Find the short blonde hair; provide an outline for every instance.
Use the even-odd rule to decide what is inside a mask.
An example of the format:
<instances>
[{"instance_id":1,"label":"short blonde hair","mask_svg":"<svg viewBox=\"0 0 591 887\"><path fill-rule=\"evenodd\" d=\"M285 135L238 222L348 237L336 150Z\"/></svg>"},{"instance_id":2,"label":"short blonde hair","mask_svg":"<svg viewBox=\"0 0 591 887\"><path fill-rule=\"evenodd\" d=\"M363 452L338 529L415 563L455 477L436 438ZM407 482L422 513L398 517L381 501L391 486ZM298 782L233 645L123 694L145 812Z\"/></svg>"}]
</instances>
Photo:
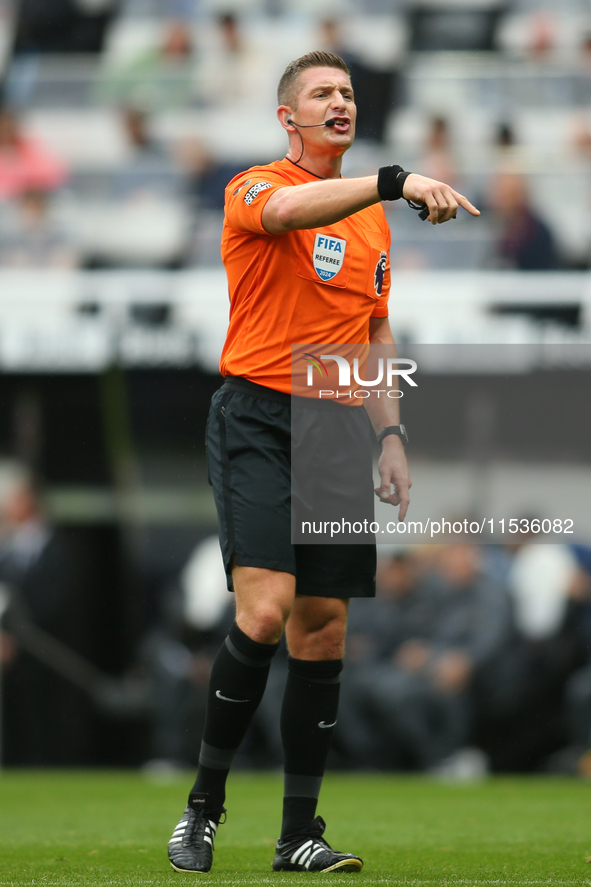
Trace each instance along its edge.
<instances>
[{"instance_id":1,"label":"short blonde hair","mask_svg":"<svg viewBox=\"0 0 591 887\"><path fill-rule=\"evenodd\" d=\"M323 51L313 51L295 60L288 65L279 81L277 95L279 105L287 105L292 108L296 108L297 90L297 83L300 73L305 69L317 67L332 67L343 71L350 77L350 72L347 65L343 59L335 54Z\"/></svg>"}]
</instances>

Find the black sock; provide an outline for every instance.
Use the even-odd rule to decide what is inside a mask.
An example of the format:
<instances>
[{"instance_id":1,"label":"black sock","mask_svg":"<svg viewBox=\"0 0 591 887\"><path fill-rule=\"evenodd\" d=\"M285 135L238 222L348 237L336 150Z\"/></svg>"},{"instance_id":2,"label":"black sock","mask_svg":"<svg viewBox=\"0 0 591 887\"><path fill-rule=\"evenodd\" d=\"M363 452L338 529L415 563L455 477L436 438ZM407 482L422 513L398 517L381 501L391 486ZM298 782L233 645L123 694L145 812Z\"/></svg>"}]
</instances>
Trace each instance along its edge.
<instances>
[{"instance_id":1,"label":"black sock","mask_svg":"<svg viewBox=\"0 0 591 887\"><path fill-rule=\"evenodd\" d=\"M198 774L192 792L207 792L213 808L220 809L225 801L225 784L232 760L244 736L263 695L266 685L271 661L280 644L264 644L253 641L234 623L214 662L210 679L204 731L200 752Z\"/></svg>"},{"instance_id":2,"label":"black sock","mask_svg":"<svg viewBox=\"0 0 591 887\"><path fill-rule=\"evenodd\" d=\"M289 669L281 713L281 729L285 759L285 784L283 810L282 837L304 832L314 818L327 756L337 716L342 660L311 661L288 658Z\"/></svg>"}]
</instances>

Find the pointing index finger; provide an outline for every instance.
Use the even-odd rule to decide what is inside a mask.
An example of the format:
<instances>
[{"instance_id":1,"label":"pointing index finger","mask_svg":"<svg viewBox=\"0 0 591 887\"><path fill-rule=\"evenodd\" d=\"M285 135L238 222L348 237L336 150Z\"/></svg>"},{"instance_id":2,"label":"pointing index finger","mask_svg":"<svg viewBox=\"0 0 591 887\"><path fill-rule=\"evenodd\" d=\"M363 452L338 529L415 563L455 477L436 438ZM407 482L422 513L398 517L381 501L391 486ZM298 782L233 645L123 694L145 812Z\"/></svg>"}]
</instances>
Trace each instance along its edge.
<instances>
[{"instance_id":1,"label":"pointing index finger","mask_svg":"<svg viewBox=\"0 0 591 887\"><path fill-rule=\"evenodd\" d=\"M456 198L458 203L469 213L474 216L479 216L481 213L465 196L454 191L454 195Z\"/></svg>"},{"instance_id":2,"label":"pointing index finger","mask_svg":"<svg viewBox=\"0 0 591 887\"><path fill-rule=\"evenodd\" d=\"M408 494L405 498L401 497L400 501L400 505L398 518L399 522L404 522L410 501Z\"/></svg>"}]
</instances>

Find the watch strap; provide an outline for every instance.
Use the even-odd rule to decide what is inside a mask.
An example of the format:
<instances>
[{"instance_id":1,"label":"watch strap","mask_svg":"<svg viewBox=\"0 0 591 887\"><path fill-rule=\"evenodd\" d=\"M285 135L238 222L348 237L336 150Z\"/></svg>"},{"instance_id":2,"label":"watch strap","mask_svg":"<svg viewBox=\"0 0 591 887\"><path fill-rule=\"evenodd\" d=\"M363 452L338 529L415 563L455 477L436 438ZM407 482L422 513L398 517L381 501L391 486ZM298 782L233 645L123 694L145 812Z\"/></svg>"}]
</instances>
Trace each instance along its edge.
<instances>
[{"instance_id":1,"label":"watch strap","mask_svg":"<svg viewBox=\"0 0 591 887\"><path fill-rule=\"evenodd\" d=\"M382 444L384 438L390 435L395 435L399 436L404 444L408 443L408 438L405 427L406 426L402 425L388 426L384 428L378 433L377 438L378 443Z\"/></svg>"}]
</instances>

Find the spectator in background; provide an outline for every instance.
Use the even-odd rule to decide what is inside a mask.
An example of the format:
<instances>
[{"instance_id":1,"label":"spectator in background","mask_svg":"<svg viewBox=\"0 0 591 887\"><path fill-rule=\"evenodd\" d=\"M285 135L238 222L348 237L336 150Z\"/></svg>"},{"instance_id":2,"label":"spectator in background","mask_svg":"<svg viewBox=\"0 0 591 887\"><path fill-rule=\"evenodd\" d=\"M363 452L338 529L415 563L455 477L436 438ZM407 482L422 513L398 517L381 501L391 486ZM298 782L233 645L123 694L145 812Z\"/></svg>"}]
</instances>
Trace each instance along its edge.
<instances>
[{"instance_id":1,"label":"spectator in background","mask_svg":"<svg viewBox=\"0 0 591 887\"><path fill-rule=\"evenodd\" d=\"M422 675L439 701L447 705L448 726L447 735L435 736L431 753L434 757L434 768L443 775L456 776L481 775L486 765L480 756L467 748L478 707L506 676L504 666L507 653L515 639L511 606L506 588L484 571L482 551L474 544L458 543L441 547L436 563L437 583L440 596L440 609L434 632L427 643L400 657L401 664L409 671Z\"/></svg>"},{"instance_id":2,"label":"spectator in background","mask_svg":"<svg viewBox=\"0 0 591 887\"><path fill-rule=\"evenodd\" d=\"M0 109L0 265L7 267L76 267L79 258L72 234L58 217L50 194L64 184L67 177L66 165L36 140L23 133L16 116L9 108Z\"/></svg>"},{"instance_id":3,"label":"spectator in background","mask_svg":"<svg viewBox=\"0 0 591 887\"><path fill-rule=\"evenodd\" d=\"M319 37L318 44L321 49L338 55L345 60L348 66L355 60L355 56L347 45L344 39L340 19L329 15L321 20L319 26Z\"/></svg>"},{"instance_id":4,"label":"spectator in background","mask_svg":"<svg viewBox=\"0 0 591 887\"><path fill-rule=\"evenodd\" d=\"M566 750L567 770L591 779L591 546L576 545L571 548L577 562L577 579L570 585L569 594L570 598L571 622L576 624L578 637L583 655L584 665L571 676L567 682L565 695L569 745Z\"/></svg>"},{"instance_id":5,"label":"spectator in background","mask_svg":"<svg viewBox=\"0 0 591 887\"><path fill-rule=\"evenodd\" d=\"M112 183L113 197L118 200L132 196L138 192L180 197L185 185L185 179L182 158L176 158L174 149L165 141L154 134L151 115L145 109L129 106L121 109L121 121L130 154L126 162L122 163L112 174Z\"/></svg>"},{"instance_id":6,"label":"spectator in background","mask_svg":"<svg viewBox=\"0 0 591 887\"><path fill-rule=\"evenodd\" d=\"M524 640L529 660L529 678L520 719L513 732L515 747L524 746L531 762L538 766L566 740L571 745L549 758L549 769L575 771L578 759L584 751L586 726L591 728L591 720L587 722L587 711L591 698L591 687L586 669L576 671L590 659L588 646L591 636L585 618L589 618L589 575L570 546L559 544L537 544L526 540L513 546L513 557L508 576L509 587L514 600L517 625ZM562 709L566 694L566 712Z\"/></svg>"},{"instance_id":7,"label":"spectator in background","mask_svg":"<svg viewBox=\"0 0 591 887\"><path fill-rule=\"evenodd\" d=\"M187 176L187 193L194 202L196 211L207 210L216 210L223 213L225 199L225 189L229 181L241 170L240 161L225 161L216 156L215 152L205 142L194 139L186 139L178 146L177 153L178 158L184 169Z\"/></svg>"},{"instance_id":8,"label":"spectator in background","mask_svg":"<svg viewBox=\"0 0 591 887\"><path fill-rule=\"evenodd\" d=\"M516 144L513 130L510 124L506 122L502 122L498 124L496 133L495 142L500 149L511 148Z\"/></svg>"},{"instance_id":9,"label":"spectator in background","mask_svg":"<svg viewBox=\"0 0 591 887\"><path fill-rule=\"evenodd\" d=\"M510 590L515 603L516 624L523 636L534 643L543 643L558 635L567 620L570 602L577 599L584 576L572 551L567 545L553 544L546 545L526 542L515 546L508 577Z\"/></svg>"},{"instance_id":10,"label":"spectator in background","mask_svg":"<svg viewBox=\"0 0 591 887\"><path fill-rule=\"evenodd\" d=\"M204 267L212 267L221 266L220 242L224 216L225 189L229 181L242 170L243 163L220 159L206 143L194 138L183 140L176 148L176 155L185 175L185 194L192 209L192 227L186 259L189 265Z\"/></svg>"},{"instance_id":11,"label":"spectator in background","mask_svg":"<svg viewBox=\"0 0 591 887\"><path fill-rule=\"evenodd\" d=\"M342 686L343 698L334 743L354 766L400 768L408 764L413 755L398 723L393 729L386 729L384 711L394 705L398 712L398 701L393 703L393 694L411 696L413 687L398 667L396 660L397 653L409 639L426 639L432 634L438 613L438 600L432 584L425 580L424 556L414 549L379 557L377 575L377 598L369 608L363 600L351 602L347 642L348 657L346 667L349 676ZM404 711L409 723L406 733L411 730L416 705L422 702L411 697ZM387 696L382 705L379 699L383 685Z\"/></svg>"},{"instance_id":12,"label":"spectator in background","mask_svg":"<svg viewBox=\"0 0 591 887\"><path fill-rule=\"evenodd\" d=\"M358 141L363 140L377 144L383 144L386 139L388 119L400 100L401 88L400 73L392 67L380 67L362 58L346 45L339 20L332 15L321 20L319 45L323 50L332 52L345 60L349 68L357 106L356 135Z\"/></svg>"},{"instance_id":13,"label":"spectator in background","mask_svg":"<svg viewBox=\"0 0 591 887\"><path fill-rule=\"evenodd\" d=\"M66 165L36 140L24 134L14 113L6 107L0 110L0 199L18 197L30 192L46 192L54 190L63 185L67 177Z\"/></svg>"},{"instance_id":14,"label":"spectator in background","mask_svg":"<svg viewBox=\"0 0 591 887\"><path fill-rule=\"evenodd\" d=\"M585 67L591 66L591 32L588 31L582 35L580 46L580 60Z\"/></svg>"},{"instance_id":15,"label":"spectator in background","mask_svg":"<svg viewBox=\"0 0 591 887\"><path fill-rule=\"evenodd\" d=\"M201 102L208 107L246 107L266 106L274 102L275 86L275 72L263 47L255 44L245 30L241 19L232 11L222 11L217 14L212 39L203 47L199 67L199 93Z\"/></svg>"},{"instance_id":16,"label":"spectator in background","mask_svg":"<svg viewBox=\"0 0 591 887\"><path fill-rule=\"evenodd\" d=\"M514 174L527 169L531 159L531 150L518 142L513 125L507 121L502 121L497 124L492 143L493 151L492 160L493 178L496 182L496 176L503 174Z\"/></svg>"},{"instance_id":17,"label":"spectator in background","mask_svg":"<svg viewBox=\"0 0 591 887\"><path fill-rule=\"evenodd\" d=\"M555 50L557 42L558 23L555 14L546 10L541 9L536 11L530 16L529 25L528 43L527 48L533 59L540 62L545 62L550 54Z\"/></svg>"},{"instance_id":18,"label":"spectator in background","mask_svg":"<svg viewBox=\"0 0 591 887\"><path fill-rule=\"evenodd\" d=\"M202 734L211 668L217 649L233 620L233 603L227 590L224 571L217 536L210 536L197 545L180 574L178 583L164 595L162 612L157 626L148 633L142 644L142 659L153 685L151 756L145 769L155 771L196 764L196 750L193 736Z\"/></svg>"},{"instance_id":19,"label":"spectator in background","mask_svg":"<svg viewBox=\"0 0 591 887\"><path fill-rule=\"evenodd\" d=\"M578 545L571 549L577 561L576 577L569 587L569 603L567 621L576 626L577 638L584 662L583 666L568 678L565 690L566 709L569 745L566 750L571 752L570 758L574 766L568 769L584 777L591 778L591 547Z\"/></svg>"},{"instance_id":20,"label":"spectator in background","mask_svg":"<svg viewBox=\"0 0 591 887\"><path fill-rule=\"evenodd\" d=\"M451 182L454 188L458 187L457 165L453 154L449 123L446 117L439 116L433 116L430 121L426 140L425 149L420 165L425 175L439 180Z\"/></svg>"},{"instance_id":21,"label":"spectator in background","mask_svg":"<svg viewBox=\"0 0 591 887\"><path fill-rule=\"evenodd\" d=\"M493 139L493 167L496 174L504 172L513 172L519 167L521 154L523 149L518 145L513 126L508 121L502 121L497 124Z\"/></svg>"},{"instance_id":22,"label":"spectator in background","mask_svg":"<svg viewBox=\"0 0 591 887\"><path fill-rule=\"evenodd\" d=\"M160 41L156 45L145 49L122 64L107 68L102 81L98 86L98 98L104 100L128 107L141 108L147 111L165 110L188 106L196 98L196 71L193 34L188 23L183 20L173 20L165 24Z\"/></svg>"},{"instance_id":23,"label":"spectator in background","mask_svg":"<svg viewBox=\"0 0 591 887\"><path fill-rule=\"evenodd\" d=\"M499 232L495 246L495 263L502 268L529 271L556 270L559 264L555 239L549 227L532 207L525 178L520 174L512 172L498 172L491 182L489 203L496 217Z\"/></svg>"},{"instance_id":24,"label":"spectator in background","mask_svg":"<svg viewBox=\"0 0 591 887\"><path fill-rule=\"evenodd\" d=\"M422 566L415 555L397 556L386 569L380 571L382 602L378 614L379 626L352 629L352 651L359 648L359 634L372 639L363 641L365 648L376 647L375 659L356 669L351 683L353 699L342 708L351 716L368 717L375 745L365 735L365 761L384 759L384 744L390 767L404 761L419 768L445 772L448 776L480 775L486 766L482 755L466 748L472 727L474 707L473 692L483 682L494 681L505 651L513 637L511 610L506 590L482 571L479 548L468 544L453 544L438 548L435 562ZM339 735L346 743L350 728L347 722ZM383 744L376 750L375 740L382 737Z\"/></svg>"},{"instance_id":25,"label":"spectator in background","mask_svg":"<svg viewBox=\"0 0 591 887\"><path fill-rule=\"evenodd\" d=\"M0 207L0 267L45 268L74 268L80 263L80 256L72 232L69 227L62 222L54 211L48 193L40 191L28 191L9 203Z\"/></svg>"},{"instance_id":26,"label":"spectator in background","mask_svg":"<svg viewBox=\"0 0 591 887\"><path fill-rule=\"evenodd\" d=\"M32 478L24 468L17 466L8 469L0 493L0 581L9 591L9 607L4 619L4 676L3 759L6 764L39 766L76 763L77 732L82 730L84 705L80 692L41 661L39 650L25 649L20 639L20 627L30 623L73 648L84 646L85 639L80 637L78 607L83 605L80 584L79 564L68 542L50 524L44 516Z\"/></svg>"},{"instance_id":27,"label":"spectator in background","mask_svg":"<svg viewBox=\"0 0 591 887\"><path fill-rule=\"evenodd\" d=\"M167 154L166 148L159 140L155 138L151 130L149 114L143 109L137 107L129 106L123 108L121 112L123 126L129 144L134 152L134 160L146 158L151 159L160 159Z\"/></svg>"}]
</instances>

